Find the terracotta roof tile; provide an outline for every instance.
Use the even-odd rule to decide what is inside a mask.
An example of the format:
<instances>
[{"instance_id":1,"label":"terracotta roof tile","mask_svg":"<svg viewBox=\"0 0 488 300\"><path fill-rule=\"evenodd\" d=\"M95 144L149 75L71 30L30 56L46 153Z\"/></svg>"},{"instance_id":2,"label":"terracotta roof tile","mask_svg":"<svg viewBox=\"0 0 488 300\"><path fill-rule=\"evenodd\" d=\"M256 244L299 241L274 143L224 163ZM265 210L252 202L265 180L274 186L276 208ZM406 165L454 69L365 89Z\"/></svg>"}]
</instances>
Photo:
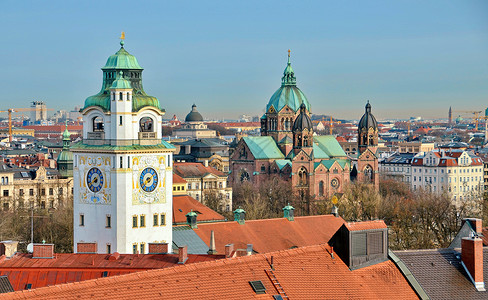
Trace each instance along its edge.
<instances>
[{"instance_id":1,"label":"terracotta roof tile","mask_svg":"<svg viewBox=\"0 0 488 300\"><path fill-rule=\"evenodd\" d=\"M24 254L18 253L10 259L0 260L0 276L7 275L15 291L23 290L28 283L32 285L32 289L57 284L98 278L102 277L104 271L108 272L107 276L121 275L144 270L165 268L174 266L178 264L178 255L172 254L147 254L143 255L121 254L119 260L108 260L109 254L55 254L55 259L33 259L31 254ZM187 264L223 258L223 255L195 255L189 254Z\"/></svg>"},{"instance_id":2,"label":"terracotta roof tile","mask_svg":"<svg viewBox=\"0 0 488 300\"><path fill-rule=\"evenodd\" d=\"M208 221L221 221L225 220L225 217L216 212L193 198L191 196L183 195L173 195L173 223L176 224L186 223L186 214L192 210L198 214L197 218L197 222Z\"/></svg>"},{"instance_id":3,"label":"terracotta roof tile","mask_svg":"<svg viewBox=\"0 0 488 300\"><path fill-rule=\"evenodd\" d=\"M188 299L192 298L205 299L271 299L279 293L268 276L272 256L274 264L274 274L277 280L290 299L397 299L400 294L403 299L418 299L416 295L402 275L391 261L388 261L354 271L350 271L346 265L335 255L333 259L330 254L331 248L325 244L276 252L188 265L182 265L166 269L146 271L125 275L62 285L8 294L7 299L35 298L42 299L59 299L90 298L105 299L138 298ZM266 289L266 293L259 295L254 292L249 283L259 279Z\"/></svg>"},{"instance_id":4,"label":"terracotta roof tile","mask_svg":"<svg viewBox=\"0 0 488 300\"><path fill-rule=\"evenodd\" d=\"M174 172L178 175L184 178L191 177L201 177L209 173L213 174L217 176L226 176L222 172L215 169L211 167L205 167L202 163L180 162L175 162L173 166L174 166Z\"/></svg>"},{"instance_id":5,"label":"terracotta roof tile","mask_svg":"<svg viewBox=\"0 0 488 300\"><path fill-rule=\"evenodd\" d=\"M387 228L387 227L383 220L375 220L371 221L353 222L351 222L345 223L345 225L348 229L350 231L357 231L373 229L380 229Z\"/></svg>"},{"instance_id":6,"label":"terracotta roof tile","mask_svg":"<svg viewBox=\"0 0 488 300\"><path fill-rule=\"evenodd\" d=\"M174 173L173 174L173 184L183 184L188 182L180 176Z\"/></svg>"},{"instance_id":7,"label":"terracotta roof tile","mask_svg":"<svg viewBox=\"0 0 488 300\"><path fill-rule=\"evenodd\" d=\"M263 253L322 243L327 243L337 230L341 227L344 222L342 218L331 215L319 215L317 216L294 217L294 221L289 221L285 218L281 218L257 220L246 220L245 224L241 225L234 221L228 222L199 224L197 229L194 229L195 233L207 244L210 240L210 235L212 230L214 230L217 253L224 253L226 244L234 244L234 249L246 249L247 244L253 244L253 250L259 253Z\"/></svg>"}]
</instances>

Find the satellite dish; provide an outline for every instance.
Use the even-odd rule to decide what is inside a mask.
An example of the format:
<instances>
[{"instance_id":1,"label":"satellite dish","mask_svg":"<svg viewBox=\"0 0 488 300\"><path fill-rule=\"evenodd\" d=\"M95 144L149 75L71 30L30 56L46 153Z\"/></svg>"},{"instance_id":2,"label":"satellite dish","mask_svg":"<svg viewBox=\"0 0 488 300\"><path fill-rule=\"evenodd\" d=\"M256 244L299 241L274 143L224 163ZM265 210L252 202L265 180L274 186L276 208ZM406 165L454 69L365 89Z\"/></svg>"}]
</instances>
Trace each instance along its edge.
<instances>
[{"instance_id":1,"label":"satellite dish","mask_svg":"<svg viewBox=\"0 0 488 300\"><path fill-rule=\"evenodd\" d=\"M27 246L27 251L28 253L32 253L33 251L33 243L29 243Z\"/></svg>"}]
</instances>

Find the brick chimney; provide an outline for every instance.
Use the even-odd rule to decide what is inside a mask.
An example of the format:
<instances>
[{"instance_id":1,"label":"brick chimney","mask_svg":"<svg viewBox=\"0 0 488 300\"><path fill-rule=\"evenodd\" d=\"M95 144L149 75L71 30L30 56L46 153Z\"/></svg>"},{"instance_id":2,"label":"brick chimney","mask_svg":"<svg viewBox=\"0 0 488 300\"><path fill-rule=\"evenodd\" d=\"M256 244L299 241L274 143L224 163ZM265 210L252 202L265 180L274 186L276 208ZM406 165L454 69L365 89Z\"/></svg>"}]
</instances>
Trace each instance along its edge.
<instances>
[{"instance_id":1,"label":"brick chimney","mask_svg":"<svg viewBox=\"0 0 488 300\"><path fill-rule=\"evenodd\" d=\"M180 247L179 248L179 255L178 264L183 264L187 261L188 257L187 250L187 245L184 246Z\"/></svg>"},{"instance_id":2,"label":"brick chimney","mask_svg":"<svg viewBox=\"0 0 488 300\"><path fill-rule=\"evenodd\" d=\"M463 224L467 221L470 225L473 230L478 234L482 234L482 221L481 219L473 218L465 218L467 219L463 219Z\"/></svg>"},{"instance_id":3,"label":"brick chimney","mask_svg":"<svg viewBox=\"0 0 488 300\"><path fill-rule=\"evenodd\" d=\"M168 252L168 243L148 243L148 253L151 254L167 254Z\"/></svg>"},{"instance_id":4,"label":"brick chimney","mask_svg":"<svg viewBox=\"0 0 488 300\"><path fill-rule=\"evenodd\" d=\"M34 244L33 247L33 254L32 258L50 258L50 259L54 258L54 244Z\"/></svg>"},{"instance_id":5,"label":"brick chimney","mask_svg":"<svg viewBox=\"0 0 488 300\"><path fill-rule=\"evenodd\" d=\"M97 243L93 242L87 243L89 242L78 242L77 245L77 253L85 253L92 254L97 253Z\"/></svg>"},{"instance_id":6,"label":"brick chimney","mask_svg":"<svg viewBox=\"0 0 488 300\"><path fill-rule=\"evenodd\" d=\"M462 263L468 274L471 280L475 286L478 291L485 291L485 286L483 276L483 246L482 239L476 236L472 237L468 237L462 238L461 247L461 257Z\"/></svg>"},{"instance_id":7,"label":"brick chimney","mask_svg":"<svg viewBox=\"0 0 488 300\"><path fill-rule=\"evenodd\" d=\"M235 252L234 251L234 244L229 244L225 245L225 257L228 258L234 257Z\"/></svg>"}]
</instances>

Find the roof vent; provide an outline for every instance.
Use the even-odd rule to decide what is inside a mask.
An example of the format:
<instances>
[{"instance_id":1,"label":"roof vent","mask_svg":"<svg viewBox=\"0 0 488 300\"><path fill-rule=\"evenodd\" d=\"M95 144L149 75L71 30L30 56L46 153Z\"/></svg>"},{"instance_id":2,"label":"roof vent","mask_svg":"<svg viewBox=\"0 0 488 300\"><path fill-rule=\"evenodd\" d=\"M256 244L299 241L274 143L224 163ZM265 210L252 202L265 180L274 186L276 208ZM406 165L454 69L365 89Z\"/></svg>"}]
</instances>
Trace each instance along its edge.
<instances>
[{"instance_id":1,"label":"roof vent","mask_svg":"<svg viewBox=\"0 0 488 300\"><path fill-rule=\"evenodd\" d=\"M245 223L245 214L246 212L240 207L234 211L234 221L238 221L237 222L242 225Z\"/></svg>"},{"instance_id":2,"label":"roof vent","mask_svg":"<svg viewBox=\"0 0 488 300\"><path fill-rule=\"evenodd\" d=\"M0 294L5 293L14 292L14 290L7 276L0 276Z\"/></svg>"},{"instance_id":3,"label":"roof vent","mask_svg":"<svg viewBox=\"0 0 488 300\"><path fill-rule=\"evenodd\" d=\"M262 281L258 280L259 281L249 281L249 283L257 295L258 294L264 294L266 293L266 289Z\"/></svg>"}]
</instances>

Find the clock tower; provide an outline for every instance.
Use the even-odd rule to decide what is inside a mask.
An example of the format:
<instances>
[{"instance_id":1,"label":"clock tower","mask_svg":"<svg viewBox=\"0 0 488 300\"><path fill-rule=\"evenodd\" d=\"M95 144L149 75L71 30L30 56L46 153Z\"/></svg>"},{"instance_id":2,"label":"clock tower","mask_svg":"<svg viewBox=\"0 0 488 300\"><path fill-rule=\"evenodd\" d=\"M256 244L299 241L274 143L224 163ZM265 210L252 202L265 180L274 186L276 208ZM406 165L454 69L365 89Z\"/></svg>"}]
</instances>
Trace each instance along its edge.
<instances>
[{"instance_id":1,"label":"clock tower","mask_svg":"<svg viewBox=\"0 0 488 300\"><path fill-rule=\"evenodd\" d=\"M162 140L162 117L164 113L157 98L146 94L142 86L142 69L134 56L125 51L122 39L120 51L109 57L103 69L103 82L101 92L86 99L84 107L81 111L83 118L83 141L73 145L74 211L74 252L121 253L148 253L149 243L167 243L172 246L172 158L174 146Z\"/></svg>"}]
</instances>

